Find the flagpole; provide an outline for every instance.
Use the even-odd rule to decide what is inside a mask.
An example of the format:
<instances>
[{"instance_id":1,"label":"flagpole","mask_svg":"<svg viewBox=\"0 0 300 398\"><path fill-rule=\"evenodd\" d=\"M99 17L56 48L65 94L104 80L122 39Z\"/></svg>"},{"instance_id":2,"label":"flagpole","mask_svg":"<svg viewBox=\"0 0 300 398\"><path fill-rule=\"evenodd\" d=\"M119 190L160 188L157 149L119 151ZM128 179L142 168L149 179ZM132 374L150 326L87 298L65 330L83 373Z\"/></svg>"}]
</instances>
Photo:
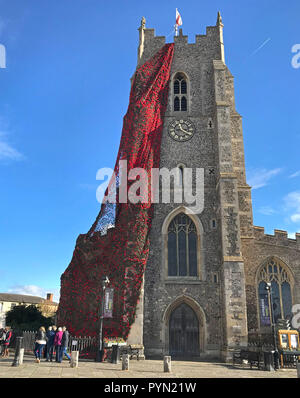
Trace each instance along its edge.
<instances>
[{"instance_id":1,"label":"flagpole","mask_svg":"<svg viewBox=\"0 0 300 398\"><path fill-rule=\"evenodd\" d=\"M175 36L178 36L178 25L176 24L174 25L175 29Z\"/></svg>"}]
</instances>

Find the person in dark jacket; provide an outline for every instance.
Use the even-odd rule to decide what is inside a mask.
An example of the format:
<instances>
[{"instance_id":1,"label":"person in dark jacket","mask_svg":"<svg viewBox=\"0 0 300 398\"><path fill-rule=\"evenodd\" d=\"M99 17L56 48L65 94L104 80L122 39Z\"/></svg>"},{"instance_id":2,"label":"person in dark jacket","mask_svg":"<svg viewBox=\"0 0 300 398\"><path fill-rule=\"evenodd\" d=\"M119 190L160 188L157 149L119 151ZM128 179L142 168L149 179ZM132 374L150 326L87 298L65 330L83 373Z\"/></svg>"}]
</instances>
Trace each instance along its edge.
<instances>
[{"instance_id":1,"label":"person in dark jacket","mask_svg":"<svg viewBox=\"0 0 300 398\"><path fill-rule=\"evenodd\" d=\"M67 351L69 340L69 333L66 328L65 325L62 329L63 333L61 344L60 357L60 363L62 360L64 355L69 359L67 360L71 360L71 358L69 354L68 355Z\"/></svg>"},{"instance_id":2,"label":"person in dark jacket","mask_svg":"<svg viewBox=\"0 0 300 398\"><path fill-rule=\"evenodd\" d=\"M56 326L50 326L47 331L46 336L47 336L46 353L46 361L48 362L53 360L54 342Z\"/></svg>"},{"instance_id":3,"label":"person in dark jacket","mask_svg":"<svg viewBox=\"0 0 300 398\"><path fill-rule=\"evenodd\" d=\"M4 328L1 328L0 331L0 356L4 350L4 342L6 338L6 332Z\"/></svg>"},{"instance_id":4,"label":"person in dark jacket","mask_svg":"<svg viewBox=\"0 0 300 398\"><path fill-rule=\"evenodd\" d=\"M39 363L42 356L43 348L45 347L46 343L46 334L45 329L43 326L39 328L39 330L36 335L36 339L35 343L34 352L36 358L36 362Z\"/></svg>"}]
</instances>

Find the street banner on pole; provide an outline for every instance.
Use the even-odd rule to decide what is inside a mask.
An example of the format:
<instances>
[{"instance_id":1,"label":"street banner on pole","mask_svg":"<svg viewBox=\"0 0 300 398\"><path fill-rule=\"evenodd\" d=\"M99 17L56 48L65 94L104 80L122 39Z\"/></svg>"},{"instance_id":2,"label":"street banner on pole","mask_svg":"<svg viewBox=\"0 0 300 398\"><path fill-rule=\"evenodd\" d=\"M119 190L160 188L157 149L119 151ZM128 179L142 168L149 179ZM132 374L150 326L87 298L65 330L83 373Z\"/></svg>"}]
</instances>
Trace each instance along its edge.
<instances>
[{"instance_id":1,"label":"street banner on pole","mask_svg":"<svg viewBox=\"0 0 300 398\"><path fill-rule=\"evenodd\" d=\"M104 310L103 318L112 318L113 316L113 299L114 289L112 288L106 288L105 291Z\"/></svg>"}]
</instances>

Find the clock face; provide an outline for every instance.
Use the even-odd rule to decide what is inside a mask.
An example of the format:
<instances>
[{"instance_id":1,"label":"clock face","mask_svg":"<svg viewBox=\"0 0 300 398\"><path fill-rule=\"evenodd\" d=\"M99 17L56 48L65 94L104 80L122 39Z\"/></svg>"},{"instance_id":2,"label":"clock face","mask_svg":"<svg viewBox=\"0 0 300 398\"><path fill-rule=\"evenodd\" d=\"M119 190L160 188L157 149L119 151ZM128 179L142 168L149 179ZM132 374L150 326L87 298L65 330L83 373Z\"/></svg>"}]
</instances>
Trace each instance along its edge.
<instances>
[{"instance_id":1,"label":"clock face","mask_svg":"<svg viewBox=\"0 0 300 398\"><path fill-rule=\"evenodd\" d=\"M192 123L188 120L177 120L170 123L168 131L170 136L175 140L178 141L186 141L192 138L194 134L195 130L195 129Z\"/></svg>"}]
</instances>

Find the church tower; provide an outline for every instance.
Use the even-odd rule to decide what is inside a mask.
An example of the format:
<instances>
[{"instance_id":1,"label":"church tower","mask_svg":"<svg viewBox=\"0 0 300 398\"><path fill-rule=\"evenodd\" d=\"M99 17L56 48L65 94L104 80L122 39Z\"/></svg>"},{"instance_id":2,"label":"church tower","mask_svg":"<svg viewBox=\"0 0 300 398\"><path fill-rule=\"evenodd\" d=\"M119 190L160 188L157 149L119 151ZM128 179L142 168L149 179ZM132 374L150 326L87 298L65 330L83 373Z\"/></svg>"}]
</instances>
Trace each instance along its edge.
<instances>
[{"instance_id":1,"label":"church tower","mask_svg":"<svg viewBox=\"0 0 300 398\"><path fill-rule=\"evenodd\" d=\"M242 122L242 118L236 110L233 77L225 63L222 17L218 12L216 25L207 27L205 35L197 35L192 44L180 29L179 35L174 37L174 43L166 43L165 37L155 35L154 29L147 29L144 17L140 24L137 68L133 77L128 109L123 121L122 135L115 168L98 216L89 231L78 236L71 262L61 277L61 294L57 315L58 323L66 325L72 336L97 336L99 348L103 336L109 339L122 338L129 345L138 345L142 356L143 347L146 358L170 355L174 358L186 357L197 359L214 358L230 360L234 349L247 346L248 341L274 343L273 328L280 319L292 321L294 305L300 302L300 233L296 233L295 239L289 239L287 231L275 230L273 235L265 234L263 227L253 226L251 188L246 182ZM149 186L161 189L152 192ZM97 350L99 357L106 351ZM109 279L109 290L104 286Z\"/></svg>"},{"instance_id":2,"label":"church tower","mask_svg":"<svg viewBox=\"0 0 300 398\"><path fill-rule=\"evenodd\" d=\"M172 65L167 108L164 118L161 148L160 168L178 169L181 182L185 184L185 169L202 170L204 179L204 208L200 214L189 211L189 206L184 200L180 203L155 203L150 239L150 251L144 278L144 297L140 300L135 324L132 329L129 339L143 327L143 341L146 356L172 355L172 357L221 357L226 360L234 347L247 345L247 328L245 278L241 239L252 239L252 211L250 187L246 184L241 116L235 110L233 78L225 63L222 19L219 12L216 25L207 27L205 35L196 35L195 43L189 43L181 28L178 36L174 37L174 55ZM154 29L146 28L144 17L139 30L138 67L151 58L165 43L165 37L155 35Z\"/></svg>"},{"instance_id":3,"label":"church tower","mask_svg":"<svg viewBox=\"0 0 300 398\"><path fill-rule=\"evenodd\" d=\"M108 339L122 338L129 345L139 345L147 358L170 355L174 358L216 358L231 361L233 349L247 346L248 341L274 343L273 329L276 323L282 319L294 322L293 327L298 328L294 305L300 302L300 233L296 233L295 239L289 239L287 231L275 230L273 235L265 234L263 227L253 226L251 188L246 181L242 123L242 119L235 107L233 77L225 63L222 17L218 12L216 25L207 27L205 35L196 35L195 41L190 43L181 28L173 43L166 44L166 37L155 35L154 29L147 29L144 17L139 28L138 66L133 77L128 109L123 121L122 135L115 168L98 216L88 232L78 236L71 262L61 277L61 294L57 315L58 323L66 325L72 336L96 336L100 347L104 336ZM100 359L105 350L99 349L97 353ZM149 186L161 189L151 191ZM105 284L109 279L109 291Z\"/></svg>"}]
</instances>

